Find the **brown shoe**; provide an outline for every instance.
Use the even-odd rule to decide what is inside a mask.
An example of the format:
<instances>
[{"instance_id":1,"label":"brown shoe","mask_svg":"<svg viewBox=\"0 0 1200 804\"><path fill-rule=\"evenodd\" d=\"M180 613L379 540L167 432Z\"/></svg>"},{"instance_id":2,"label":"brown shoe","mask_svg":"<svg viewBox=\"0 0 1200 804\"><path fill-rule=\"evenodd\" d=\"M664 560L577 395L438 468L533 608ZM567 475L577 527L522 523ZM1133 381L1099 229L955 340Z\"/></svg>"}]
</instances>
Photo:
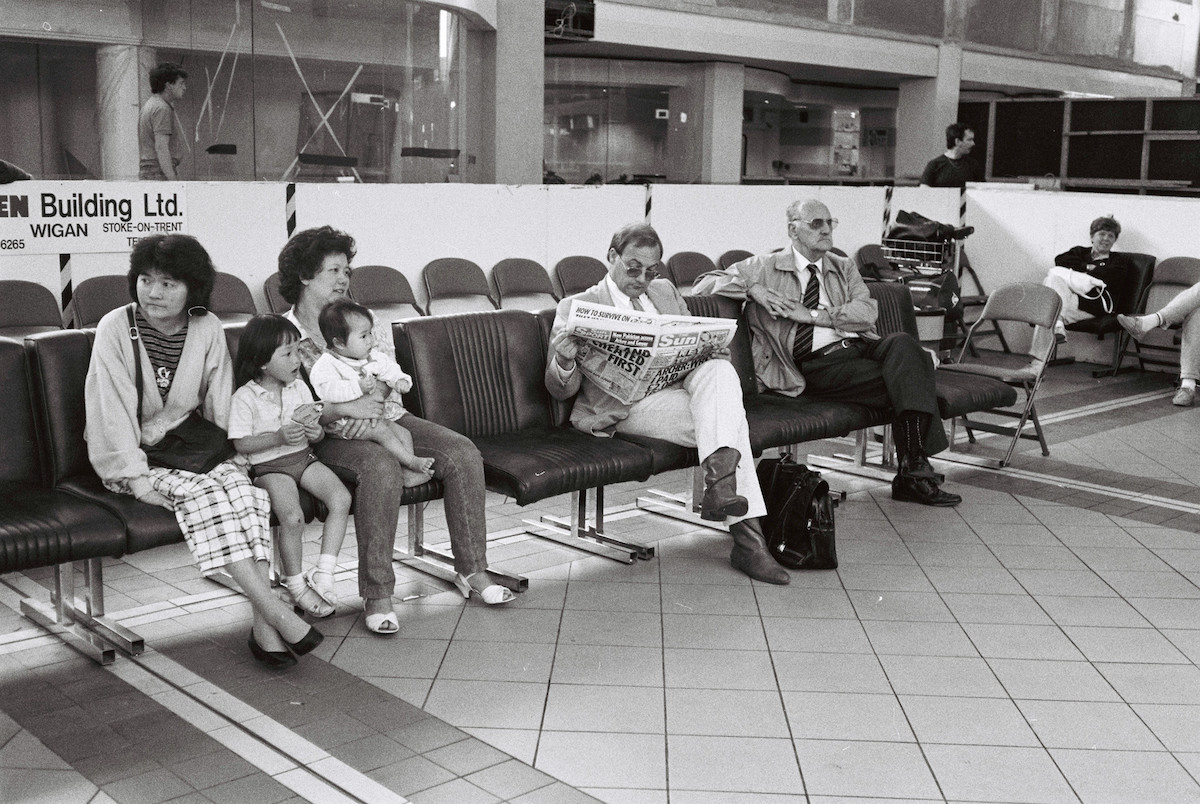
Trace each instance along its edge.
<instances>
[{"instance_id":1,"label":"brown shoe","mask_svg":"<svg viewBox=\"0 0 1200 804\"><path fill-rule=\"evenodd\" d=\"M729 529L734 542L730 557L731 565L755 580L784 586L790 582L790 575L770 556L758 517L743 520L730 524Z\"/></svg>"},{"instance_id":2,"label":"brown shoe","mask_svg":"<svg viewBox=\"0 0 1200 804\"><path fill-rule=\"evenodd\" d=\"M702 461L705 477L705 490L701 505L701 519L715 521L722 521L729 516L744 516L748 510L748 502L745 497L737 494L736 469L741 457L739 451L731 447L720 447Z\"/></svg>"}]
</instances>

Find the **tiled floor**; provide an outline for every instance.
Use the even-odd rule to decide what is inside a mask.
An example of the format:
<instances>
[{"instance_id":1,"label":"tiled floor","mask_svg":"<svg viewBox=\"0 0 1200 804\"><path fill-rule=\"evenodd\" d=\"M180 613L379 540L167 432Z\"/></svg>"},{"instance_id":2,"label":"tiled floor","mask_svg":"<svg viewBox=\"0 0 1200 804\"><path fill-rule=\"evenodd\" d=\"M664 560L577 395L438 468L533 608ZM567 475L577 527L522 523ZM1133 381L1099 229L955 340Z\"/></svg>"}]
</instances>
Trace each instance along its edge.
<instances>
[{"instance_id":1,"label":"tiled floor","mask_svg":"<svg viewBox=\"0 0 1200 804\"><path fill-rule=\"evenodd\" d=\"M838 512L839 570L796 574L788 588L756 584L728 567L728 536L634 510L610 516L608 530L657 544L656 558L627 566L517 534L521 518L566 510L565 499L524 510L495 497L489 510L492 565L530 577L530 590L504 609L466 603L445 584L403 568L396 595L402 632L387 640L364 631L349 547L338 580L346 601L335 617L321 622L326 642L296 669L275 675L253 664L244 647L248 608L239 597L197 576L185 549L163 548L106 567L109 609L147 638L147 655L100 668L37 630L14 611L21 594L45 595L46 572L0 578L0 801L188 801L636 802L686 804L883 801L1000 802L1200 802L1200 464L1194 457L1200 410L1172 408L1167 377L1132 375L1093 381L1085 366L1054 368L1041 407L1053 455L1023 443L1012 468L999 472L939 462L965 501L954 510L891 502L886 483L831 473L831 484L850 493ZM623 511L641 488L610 488L609 507ZM446 537L436 503L426 518L431 544ZM656 477L655 487L684 490L688 476ZM987 437L975 449L994 454L1001 440ZM830 442L811 449L826 455L844 447Z\"/></svg>"}]
</instances>

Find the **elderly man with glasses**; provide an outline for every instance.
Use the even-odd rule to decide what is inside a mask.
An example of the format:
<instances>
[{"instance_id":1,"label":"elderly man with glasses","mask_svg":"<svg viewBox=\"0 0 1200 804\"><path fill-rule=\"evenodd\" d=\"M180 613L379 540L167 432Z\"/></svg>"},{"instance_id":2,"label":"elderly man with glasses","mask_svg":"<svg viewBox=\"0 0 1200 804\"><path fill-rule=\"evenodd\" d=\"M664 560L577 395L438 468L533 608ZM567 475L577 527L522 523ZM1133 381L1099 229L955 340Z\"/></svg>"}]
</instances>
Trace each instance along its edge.
<instances>
[{"instance_id":1,"label":"elderly man with glasses","mask_svg":"<svg viewBox=\"0 0 1200 804\"><path fill-rule=\"evenodd\" d=\"M826 206L815 199L793 203L787 210L787 228L792 247L767 255L751 257L722 271L706 274L695 283L693 294L716 294L749 301L746 311L760 388L783 395L853 402L895 412L893 430L900 470L892 482L892 499L943 507L958 505L962 497L940 489L941 476L933 471L927 458L949 446L937 407L932 360L913 337L900 332L881 339L876 330L877 308L851 259L830 253L837 221Z\"/></svg>"},{"instance_id":2,"label":"elderly man with glasses","mask_svg":"<svg viewBox=\"0 0 1200 804\"><path fill-rule=\"evenodd\" d=\"M567 331L567 321L575 300L631 311L676 315L691 315L684 300L670 281L659 277L664 246L653 228L644 224L627 224L614 234L607 253L608 274L593 287L559 302L552 331L545 380L549 393L559 400L575 399L570 422L579 430L599 436L611 436L617 433L652 437L698 449L705 475L705 493L700 507L703 519L727 522L734 542L730 558L732 566L756 580L777 584L789 583L789 574L769 555L758 518L767 513L753 460L738 374L728 359L712 358L694 369L684 380L627 405L608 393L581 372L576 360L581 343Z\"/></svg>"}]
</instances>

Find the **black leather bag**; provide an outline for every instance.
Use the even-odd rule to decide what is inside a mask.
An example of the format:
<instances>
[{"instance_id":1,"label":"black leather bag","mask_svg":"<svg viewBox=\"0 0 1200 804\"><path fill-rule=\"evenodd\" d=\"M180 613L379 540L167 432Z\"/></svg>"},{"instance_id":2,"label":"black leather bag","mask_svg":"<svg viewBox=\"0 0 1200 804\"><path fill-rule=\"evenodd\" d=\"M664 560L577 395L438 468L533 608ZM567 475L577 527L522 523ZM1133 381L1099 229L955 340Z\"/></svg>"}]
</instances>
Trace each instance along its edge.
<instances>
[{"instance_id":1,"label":"black leather bag","mask_svg":"<svg viewBox=\"0 0 1200 804\"><path fill-rule=\"evenodd\" d=\"M835 569L838 565L836 553L834 509L835 501L820 474L793 460L790 455L784 454L780 459L761 459L757 470L767 509L762 525L769 552L782 565L791 569Z\"/></svg>"},{"instance_id":2,"label":"black leather bag","mask_svg":"<svg viewBox=\"0 0 1200 804\"><path fill-rule=\"evenodd\" d=\"M141 445L150 465L171 469L178 469L198 474L205 474L222 462L234 456L236 452L225 431L193 410L186 419L170 431L155 445ZM138 346L140 336L134 316L132 304L127 309L130 337L133 351L138 399L138 417L141 421L143 397L143 372Z\"/></svg>"},{"instance_id":3,"label":"black leather bag","mask_svg":"<svg viewBox=\"0 0 1200 804\"><path fill-rule=\"evenodd\" d=\"M888 239L897 239L936 242L942 242L954 239L956 231L951 225L935 221L917 213L902 210L897 213L895 222L886 235Z\"/></svg>"}]
</instances>

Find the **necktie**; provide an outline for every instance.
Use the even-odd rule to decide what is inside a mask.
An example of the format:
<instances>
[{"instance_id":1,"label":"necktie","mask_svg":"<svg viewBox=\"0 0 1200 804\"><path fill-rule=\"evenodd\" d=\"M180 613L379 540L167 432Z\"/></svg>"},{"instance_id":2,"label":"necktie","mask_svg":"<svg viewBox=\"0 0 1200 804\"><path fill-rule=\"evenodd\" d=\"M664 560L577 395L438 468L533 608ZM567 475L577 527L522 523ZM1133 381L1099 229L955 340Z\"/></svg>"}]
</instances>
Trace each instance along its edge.
<instances>
[{"instance_id":1,"label":"necktie","mask_svg":"<svg viewBox=\"0 0 1200 804\"><path fill-rule=\"evenodd\" d=\"M811 352L813 340L813 324L809 323L798 324L794 339L792 352L794 361L798 366ZM803 306L810 310L815 310L819 305L819 282L817 278L817 266L809 263L807 270L809 274L802 301Z\"/></svg>"},{"instance_id":2,"label":"necktie","mask_svg":"<svg viewBox=\"0 0 1200 804\"><path fill-rule=\"evenodd\" d=\"M645 308L642 304L638 298L631 297L631 303L634 310L640 312L644 312Z\"/></svg>"}]
</instances>

